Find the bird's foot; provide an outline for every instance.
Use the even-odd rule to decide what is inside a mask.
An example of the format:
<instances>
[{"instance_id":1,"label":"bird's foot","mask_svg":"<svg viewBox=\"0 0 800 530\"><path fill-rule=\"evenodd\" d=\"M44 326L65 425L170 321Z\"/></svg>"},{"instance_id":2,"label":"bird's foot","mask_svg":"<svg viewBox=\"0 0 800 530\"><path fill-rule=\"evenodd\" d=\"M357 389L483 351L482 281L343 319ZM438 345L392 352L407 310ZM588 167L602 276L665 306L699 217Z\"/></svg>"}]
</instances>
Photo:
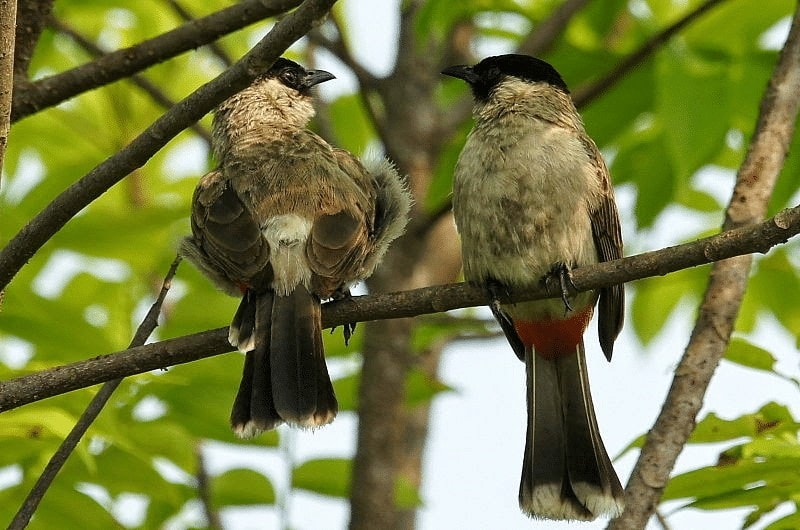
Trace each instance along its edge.
<instances>
[{"instance_id":1,"label":"bird's foot","mask_svg":"<svg viewBox=\"0 0 800 530\"><path fill-rule=\"evenodd\" d=\"M549 293L551 290L551 286L557 281L557 286L560 291L561 297L565 307L565 315L574 310L569 301L570 292L577 290L572 278L571 268L565 262L560 262L553 265L549 272L543 279L544 285Z\"/></svg>"},{"instance_id":2,"label":"bird's foot","mask_svg":"<svg viewBox=\"0 0 800 530\"><path fill-rule=\"evenodd\" d=\"M344 300L352 298L352 295L349 288L342 287L336 290L331 296L332 301ZM346 346L349 344L349 341L353 334L356 328L356 322L350 322L342 325L344 341ZM331 334L333 334L336 328L335 327L331 329Z\"/></svg>"},{"instance_id":3,"label":"bird's foot","mask_svg":"<svg viewBox=\"0 0 800 530\"><path fill-rule=\"evenodd\" d=\"M512 287L493 278L489 278L484 282L484 286L489 296L490 301L489 307L493 315L498 322L501 328L508 340L514 352L520 360L524 360L524 354L525 348L517 332L513 321L511 317L502 307L499 299L501 294L510 297L512 293Z\"/></svg>"}]
</instances>

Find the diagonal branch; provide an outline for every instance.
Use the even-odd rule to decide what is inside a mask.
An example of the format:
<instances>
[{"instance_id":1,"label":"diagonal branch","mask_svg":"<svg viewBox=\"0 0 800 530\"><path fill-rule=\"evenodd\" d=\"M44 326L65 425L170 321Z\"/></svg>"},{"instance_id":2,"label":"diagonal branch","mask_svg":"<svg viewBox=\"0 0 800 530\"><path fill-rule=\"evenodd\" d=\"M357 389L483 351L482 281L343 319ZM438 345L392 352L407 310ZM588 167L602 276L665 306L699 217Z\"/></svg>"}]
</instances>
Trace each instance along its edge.
<instances>
[{"instance_id":1,"label":"diagonal branch","mask_svg":"<svg viewBox=\"0 0 800 530\"><path fill-rule=\"evenodd\" d=\"M533 29L517 47L517 53L537 56L545 53L551 49L562 34L569 23L578 12L585 7L589 0L566 0L553 11L548 18L544 20Z\"/></svg>"},{"instance_id":2,"label":"diagonal branch","mask_svg":"<svg viewBox=\"0 0 800 530\"><path fill-rule=\"evenodd\" d=\"M285 12L299 4L300 0L244 0L244 1L212 14L185 24L173 30L134 46L111 53L95 61L37 81L15 93L11 117L12 123L43 109L53 106L84 92L118 80L175 56L211 42L220 37L263 19Z\"/></svg>"},{"instance_id":3,"label":"diagonal branch","mask_svg":"<svg viewBox=\"0 0 800 530\"><path fill-rule=\"evenodd\" d=\"M657 506L677 458L694 428L696 419L712 376L727 347L746 288L752 260L751 256L740 257L715 263L712 269L709 282L696 324L661 411L653 427L649 432L626 489L626 511L608 525L612 529L643 529ZM800 6L795 14L790 33L763 98L756 130L744 162L738 171L737 182L726 215L724 229L747 226L759 221L766 213L769 199L788 152L800 106Z\"/></svg>"},{"instance_id":4,"label":"diagonal branch","mask_svg":"<svg viewBox=\"0 0 800 530\"><path fill-rule=\"evenodd\" d=\"M53 29L68 36L87 52L95 57L101 57L107 53L105 52L66 23L57 19L53 16L49 21ZM150 96L152 100L165 109L170 108L176 104L158 87L141 74L134 74L129 77L130 81L141 89ZM195 123L190 128L210 146L211 142L211 133L199 124Z\"/></svg>"},{"instance_id":5,"label":"diagonal branch","mask_svg":"<svg viewBox=\"0 0 800 530\"><path fill-rule=\"evenodd\" d=\"M578 108L587 105L621 80L632 70L636 68L671 39L674 35L725 0L706 0L706 1L644 43L639 49L624 59L609 73L597 82L585 87L579 87L573 94L573 100Z\"/></svg>"},{"instance_id":6,"label":"diagonal branch","mask_svg":"<svg viewBox=\"0 0 800 530\"><path fill-rule=\"evenodd\" d=\"M122 150L107 159L59 195L21 230L0 253L0 290L2 290L33 255L77 213L134 170L140 167L172 138L206 114L228 97L248 86L257 75L265 70L284 51L293 43L307 33L316 21L323 17L336 0L306 0L293 12L284 18L249 52L232 67L188 96L159 118Z\"/></svg>"},{"instance_id":7,"label":"diagonal branch","mask_svg":"<svg viewBox=\"0 0 800 530\"><path fill-rule=\"evenodd\" d=\"M372 94L377 94L379 98L384 99L384 95L382 91L382 80L371 73L353 56L347 44L344 40L344 31L337 18L332 15L329 20L336 30L337 37L333 39L328 37L318 28L309 33L308 37L310 42L326 50L332 54L348 67L355 76L359 87L358 93L363 107L381 142L385 147L387 143L386 120L372 98Z\"/></svg>"},{"instance_id":8,"label":"diagonal branch","mask_svg":"<svg viewBox=\"0 0 800 530\"><path fill-rule=\"evenodd\" d=\"M105 383L98 393L94 396L74 427L64 440L52 457L26 498L9 526L9 530L21 530L27 526L46 492L54 480L56 476L107 402L123 379L119 378ZM169 269L163 281L159 294L139 326L129 347L141 346L146 341L158 324L158 319L163 303L181 259L176 257Z\"/></svg>"},{"instance_id":9,"label":"diagonal branch","mask_svg":"<svg viewBox=\"0 0 800 530\"><path fill-rule=\"evenodd\" d=\"M172 339L49 369L0 383L0 413L36 401L113 379L189 362L232 351L227 339L227 327ZM584 291L658 275L754 252L766 253L773 246L783 243L800 232L800 206L782 211L772 218L759 224L735 229L696 241L573 270L573 281L578 291ZM488 304L487 294L482 288L462 283L416 289L404 292L355 297L325 304L322 313L324 327L333 327L352 322L410 317ZM518 291L501 301L515 302L561 296L560 292L548 293L542 286Z\"/></svg>"},{"instance_id":10,"label":"diagonal branch","mask_svg":"<svg viewBox=\"0 0 800 530\"><path fill-rule=\"evenodd\" d=\"M208 49L227 67L230 67L234 62L217 41L212 41L207 44ZM168 5L172 8L174 12L186 22L191 22L196 18L182 5L176 0L165 0Z\"/></svg>"}]
</instances>

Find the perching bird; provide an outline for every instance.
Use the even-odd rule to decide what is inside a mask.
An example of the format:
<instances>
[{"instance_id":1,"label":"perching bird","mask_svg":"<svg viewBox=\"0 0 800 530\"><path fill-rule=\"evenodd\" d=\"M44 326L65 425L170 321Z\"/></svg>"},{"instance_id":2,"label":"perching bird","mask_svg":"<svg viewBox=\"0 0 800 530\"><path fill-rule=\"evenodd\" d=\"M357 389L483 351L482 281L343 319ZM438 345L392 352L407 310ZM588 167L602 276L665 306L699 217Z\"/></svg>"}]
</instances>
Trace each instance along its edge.
<instances>
[{"instance_id":1,"label":"perching bird","mask_svg":"<svg viewBox=\"0 0 800 530\"><path fill-rule=\"evenodd\" d=\"M324 357L321 329L321 300L345 293L350 285L371 275L391 243L405 228L411 199L394 167L384 159L366 168L348 151L334 148L306 127L315 113L310 88L335 77L323 70L308 70L282 57L248 87L219 105L213 121L213 147L219 166L202 178L194 193L191 217L192 235L183 240L180 251L224 291L243 298L230 326L229 341L246 354L242 380L231 414L231 427L239 437L250 437L285 422L302 427L318 427L334 420L338 407Z\"/></svg>"},{"instance_id":2,"label":"perching bird","mask_svg":"<svg viewBox=\"0 0 800 530\"><path fill-rule=\"evenodd\" d=\"M532 516L552 519L591 520L599 515L618 516L623 508L623 491L602 442L591 399L584 352L583 335L599 297L599 338L604 353L610 361L614 342L622 326L624 308L623 287L619 285L567 298L570 269L622 257L622 241L618 213L607 168L593 140L588 136L561 76L549 63L525 55L505 55L486 58L474 66L451 66L442 73L467 81L473 93L475 124L457 161L454 178L453 206L456 223L462 240L465 279L486 286L494 292L537 285L545 278L558 281L563 298L491 306L513 349L526 366L528 423L519 498L521 510Z\"/></svg>"}]
</instances>

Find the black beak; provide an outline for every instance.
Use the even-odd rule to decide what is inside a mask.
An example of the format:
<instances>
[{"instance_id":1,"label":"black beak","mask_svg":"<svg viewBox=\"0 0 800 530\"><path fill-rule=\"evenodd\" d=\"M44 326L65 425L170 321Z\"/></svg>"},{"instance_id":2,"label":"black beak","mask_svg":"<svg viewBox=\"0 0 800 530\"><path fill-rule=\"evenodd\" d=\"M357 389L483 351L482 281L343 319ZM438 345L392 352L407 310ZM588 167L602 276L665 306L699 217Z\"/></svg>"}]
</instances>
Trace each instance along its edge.
<instances>
[{"instance_id":1,"label":"black beak","mask_svg":"<svg viewBox=\"0 0 800 530\"><path fill-rule=\"evenodd\" d=\"M470 84L473 84L479 81L479 76L474 71L472 66L466 65L457 65L448 67L441 71L442 74L461 79Z\"/></svg>"},{"instance_id":2,"label":"black beak","mask_svg":"<svg viewBox=\"0 0 800 530\"><path fill-rule=\"evenodd\" d=\"M301 89L309 89L316 85L336 78L334 75L326 71L322 70L308 70L305 76L302 81L301 85Z\"/></svg>"}]
</instances>

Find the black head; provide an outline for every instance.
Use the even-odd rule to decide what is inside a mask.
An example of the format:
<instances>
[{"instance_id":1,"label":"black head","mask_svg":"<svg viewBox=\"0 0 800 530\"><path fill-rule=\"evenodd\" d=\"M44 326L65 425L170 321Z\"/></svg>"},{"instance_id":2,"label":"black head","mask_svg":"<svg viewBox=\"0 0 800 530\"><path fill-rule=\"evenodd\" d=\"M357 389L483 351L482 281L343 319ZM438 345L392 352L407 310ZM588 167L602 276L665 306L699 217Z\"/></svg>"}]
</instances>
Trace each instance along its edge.
<instances>
[{"instance_id":1,"label":"black head","mask_svg":"<svg viewBox=\"0 0 800 530\"><path fill-rule=\"evenodd\" d=\"M462 79L470 84L475 98L479 100L487 100L493 88L508 77L512 77L531 82L543 82L568 93L567 85L553 66L546 62L537 58L525 55L515 54L504 55L487 57L474 66L461 65L448 67L442 71L443 74Z\"/></svg>"},{"instance_id":2,"label":"black head","mask_svg":"<svg viewBox=\"0 0 800 530\"><path fill-rule=\"evenodd\" d=\"M286 86L294 89L302 93L306 93L312 87L320 83L336 78L333 74L323 70L307 70L300 65L288 59L282 57L278 58L266 74L266 77L277 79Z\"/></svg>"}]
</instances>

